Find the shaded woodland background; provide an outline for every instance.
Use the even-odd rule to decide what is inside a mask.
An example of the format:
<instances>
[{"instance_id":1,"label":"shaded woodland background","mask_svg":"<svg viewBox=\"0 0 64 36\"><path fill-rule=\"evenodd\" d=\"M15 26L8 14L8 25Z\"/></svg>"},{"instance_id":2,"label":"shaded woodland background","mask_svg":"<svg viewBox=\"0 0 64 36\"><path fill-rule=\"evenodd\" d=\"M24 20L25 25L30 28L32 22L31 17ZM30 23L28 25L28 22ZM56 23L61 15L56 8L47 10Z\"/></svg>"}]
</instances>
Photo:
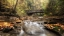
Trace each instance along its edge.
<instances>
[{"instance_id":1,"label":"shaded woodland background","mask_svg":"<svg viewBox=\"0 0 64 36\"><path fill-rule=\"evenodd\" d=\"M20 15L18 16L22 16L26 15L25 9L26 10L37 10L42 9L44 13L43 17L44 16L60 16L64 15L64 0L0 0L0 4L1 2L0 7L1 5L0 10L1 10L4 9L5 11L8 10L8 12L12 12L13 11L11 10L16 10L14 11L13 12L17 11L15 12L18 12L16 14ZM0 11L0 12L1 12L2 11Z\"/></svg>"}]
</instances>

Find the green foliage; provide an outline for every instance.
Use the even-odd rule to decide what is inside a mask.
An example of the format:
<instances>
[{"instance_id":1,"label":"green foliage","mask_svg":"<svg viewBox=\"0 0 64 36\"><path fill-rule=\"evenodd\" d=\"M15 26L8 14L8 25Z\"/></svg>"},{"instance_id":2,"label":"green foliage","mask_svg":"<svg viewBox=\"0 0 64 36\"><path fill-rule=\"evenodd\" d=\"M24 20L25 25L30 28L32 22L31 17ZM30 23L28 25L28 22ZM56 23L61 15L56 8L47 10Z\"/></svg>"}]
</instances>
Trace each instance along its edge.
<instances>
[{"instance_id":1,"label":"green foliage","mask_svg":"<svg viewBox=\"0 0 64 36\"><path fill-rule=\"evenodd\" d=\"M2 6L1 7L14 9L14 8L16 4L17 3L17 5L15 10L17 11L17 14L21 16L22 15L26 14L25 11L26 10L38 10L36 9L40 10L38 9L44 9L44 15L55 16L63 15L64 13L64 0L36 0L38 1L34 0L17 0L19 1L15 0L1 0L0 2ZM16 1L17 1L17 2L16 2Z\"/></svg>"},{"instance_id":2,"label":"green foliage","mask_svg":"<svg viewBox=\"0 0 64 36\"><path fill-rule=\"evenodd\" d=\"M1 4L1 7L4 8L13 8L16 3L16 0L0 0Z\"/></svg>"},{"instance_id":3,"label":"green foliage","mask_svg":"<svg viewBox=\"0 0 64 36\"><path fill-rule=\"evenodd\" d=\"M46 10L45 9L45 14L51 16L59 16L64 14L64 7L63 3L64 5L64 0L50 0L49 4Z\"/></svg>"},{"instance_id":4,"label":"green foliage","mask_svg":"<svg viewBox=\"0 0 64 36\"><path fill-rule=\"evenodd\" d=\"M60 33L61 35L62 33L63 35L64 31L61 27L57 26L54 27L56 28L52 29ZM58 30L59 28L60 30L61 31Z\"/></svg>"}]
</instances>

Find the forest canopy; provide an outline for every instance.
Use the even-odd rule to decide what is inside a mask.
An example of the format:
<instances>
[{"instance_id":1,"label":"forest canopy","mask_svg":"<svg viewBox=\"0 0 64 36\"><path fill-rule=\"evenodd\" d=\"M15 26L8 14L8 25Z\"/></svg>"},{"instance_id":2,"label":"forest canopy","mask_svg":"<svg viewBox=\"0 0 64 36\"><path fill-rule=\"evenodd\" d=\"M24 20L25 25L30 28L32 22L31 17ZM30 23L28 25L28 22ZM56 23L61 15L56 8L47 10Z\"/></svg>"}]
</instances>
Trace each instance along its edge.
<instances>
[{"instance_id":1,"label":"forest canopy","mask_svg":"<svg viewBox=\"0 0 64 36\"><path fill-rule=\"evenodd\" d=\"M64 0L1 0L0 2L2 6L2 7L7 8L14 9L14 7L16 11L19 16L24 15L26 15L25 10L37 10L42 9L44 12L44 16L48 15L51 16L56 16L63 15L64 13L64 7L63 3L64 5Z\"/></svg>"}]
</instances>

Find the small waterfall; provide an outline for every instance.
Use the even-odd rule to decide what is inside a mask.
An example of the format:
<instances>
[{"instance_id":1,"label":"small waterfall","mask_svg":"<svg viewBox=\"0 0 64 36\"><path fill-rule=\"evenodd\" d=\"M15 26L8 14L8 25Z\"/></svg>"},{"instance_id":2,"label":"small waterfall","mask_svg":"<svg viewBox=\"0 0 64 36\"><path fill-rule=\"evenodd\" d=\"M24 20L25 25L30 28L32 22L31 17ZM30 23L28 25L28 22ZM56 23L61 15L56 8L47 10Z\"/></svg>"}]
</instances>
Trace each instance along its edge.
<instances>
[{"instance_id":1,"label":"small waterfall","mask_svg":"<svg viewBox=\"0 0 64 36\"><path fill-rule=\"evenodd\" d=\"M20 34L17 36L25 36L23 35L29 36L46 36L45 31L44 33L45 29L44 31L44 26L42 25L44 22L41 23L40 20L38 23L37 21L35 22L29 20L25 20L24 23L24 27L23 25L24 29L25 30L21 30ZM27 34L28 35L26 35L26 34Z\"/></svg>"},{"instance_id":2,"label":"small waterfall","mask_svg":"<svg viewBox=\"0 0 64 36\"><path fill-rule=\"evenodd\" d=\"M21 26L21 30L19 34L16 36L58 36L52 32L51 32L47 30L43 28L45 28L44 25L44 21L37 21L25 20L26 21L22 21L24 22L23 26Z\"/></svg>"},{"instance_id":3,"label":"small waterfall","mask_svg":"<svg viewBox=\"0 0 64 36\"><path fill-rule=\"evenodd\" d=\"M43 27L44 22L38 21L32 22L34 21L27 20L25 21L24 22L25 26L24 24L25 29L24 27L26 33L30 35L31 36L46 36L44 30L44 25Z\"/></svg>"}]
</instances>

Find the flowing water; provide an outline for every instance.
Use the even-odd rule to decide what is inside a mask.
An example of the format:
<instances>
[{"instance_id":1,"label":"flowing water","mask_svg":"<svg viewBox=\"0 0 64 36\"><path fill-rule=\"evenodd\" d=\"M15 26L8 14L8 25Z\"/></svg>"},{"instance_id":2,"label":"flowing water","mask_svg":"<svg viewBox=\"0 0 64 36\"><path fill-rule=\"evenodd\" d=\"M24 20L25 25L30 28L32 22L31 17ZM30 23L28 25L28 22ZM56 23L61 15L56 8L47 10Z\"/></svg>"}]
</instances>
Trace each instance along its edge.
<instances>
[{"instance_id":1,"label":"flowing water","mask_svg":"<svg viewBox=\"0 0 64 36\"><path fill-rule=\"evenodd\" d=\"M56 35L55 34L44 29L45 27L44 26L44 22L42 21L37 21L25 20L24 23L23 27L22 25L20 31L19 32L21 33L17 34L13 34L15 31L12 32L12 34L6 33L0 33L0 36L58 36Z\"/></svg>"},{"instance_id":2,"label":"flowing water","mask_svg":"<svg viewBox=\"0 0 64 36\"><path fill-rule=\"evenodd\" d=\"M37 21L33 22L35 21L26 20L25 19L23 28L18 36L56 36L56 35L52 33L47 31L46 29L45 31L43 24L44 26L44 22L42 21Z\"/></svg>"}]
</instances>

